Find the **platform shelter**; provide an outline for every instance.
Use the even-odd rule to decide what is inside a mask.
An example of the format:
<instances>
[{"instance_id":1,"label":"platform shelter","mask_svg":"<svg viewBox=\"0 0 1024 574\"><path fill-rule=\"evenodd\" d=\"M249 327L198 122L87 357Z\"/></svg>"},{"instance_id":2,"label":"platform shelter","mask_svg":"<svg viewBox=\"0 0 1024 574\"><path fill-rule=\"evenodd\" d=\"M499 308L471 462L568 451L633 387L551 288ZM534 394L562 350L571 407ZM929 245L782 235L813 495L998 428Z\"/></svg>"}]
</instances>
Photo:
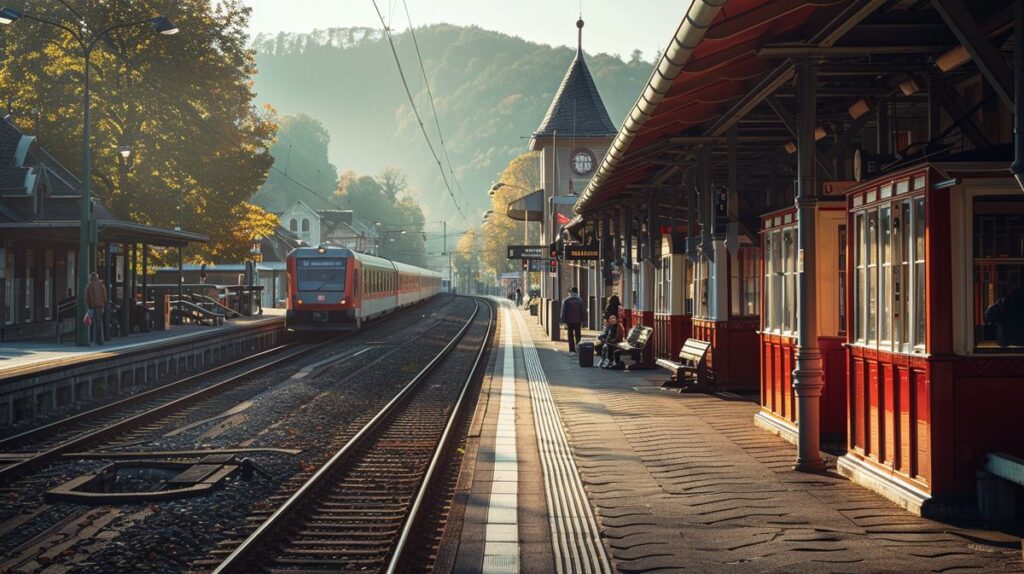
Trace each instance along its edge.
<instances>
[{"instance_id":1,"label":"platform shelter","mask_svg":"<svg viewBox=\"0 0 1024 574\"><path fill-rule=\"evenodd\" d=\"M1024 432L1017 420L1024 404L1024 193L1018 181L1024 166L1021 77L1023 3L954 0L817 2L752 0L694 1L574 208L577 215L567 227L573 241L600 241L603 267L621 284L632 320L653 325L657 354L672 357L688 337L710 342L710 368L717 390L761 392L758 425L798 443L797 469L822 470L821 437L842 454L839 471L917 512L941 514L974 494L975 474L993 452L1024 456Z\"/></svg>"},{"instance_id":2,"label":"platform shelter","mask_svg":"<svg viewBox=\"0 0 1024 574\"><path fill-rule=\"evenodd\" d=\"M39 145L35 137L19 130L9 116L0 120L0 280L0 340L59 339L64 334L74 340L81 212L81 182ZM107 286L110 299L106 319L113 325L126 325L119 332L123 334L133 322L128 311L133 308L133 295L144 281L151 247L182 248L192 243L205 242L209 239L201 234L178 230L161 229L117 218L94 198L92 204L96 252L91 259Z\"/></svg>"}]
</instances>

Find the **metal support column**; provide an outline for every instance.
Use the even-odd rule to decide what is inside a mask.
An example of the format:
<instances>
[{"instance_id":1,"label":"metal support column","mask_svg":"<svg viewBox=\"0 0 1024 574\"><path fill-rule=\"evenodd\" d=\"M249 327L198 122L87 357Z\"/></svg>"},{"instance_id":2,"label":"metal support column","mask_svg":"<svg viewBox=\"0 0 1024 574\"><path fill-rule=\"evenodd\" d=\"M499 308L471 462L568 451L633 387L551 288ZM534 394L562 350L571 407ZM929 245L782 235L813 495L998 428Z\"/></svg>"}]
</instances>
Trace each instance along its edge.
<instances>
[{"instance_id":1,"label":"metal support column","mask_svg":"<svg viewBox=\"0 0 1024 574\"><path fill-rule=\"evenodd\" d=\"M824 384L821 352L818 347L816 284L815 221L817 198L815 175L815 148L814 133L816 118L816 89L817 61L802 60L797 63L797 92L799 105L796 198L798 214L798 335L796 355L796 367L793 372L793 387L797 403L798 427L798 449L795 470L807 472L821 472L825 470L825 464L820 455L820 399Z\"/></svg>"},{"instance_id":2,"label":"metal support column","mask_svg":"<svg viewBox=\"0 0 1024 574\"><path fill-rule=\"evenodd\" d=\"M1024 191L1024 0L1015 0L1014 13L1014 123L1013 131L1014 151L1014 159L1010 169L1020 186Z\"/></svg>"}]
</instances>

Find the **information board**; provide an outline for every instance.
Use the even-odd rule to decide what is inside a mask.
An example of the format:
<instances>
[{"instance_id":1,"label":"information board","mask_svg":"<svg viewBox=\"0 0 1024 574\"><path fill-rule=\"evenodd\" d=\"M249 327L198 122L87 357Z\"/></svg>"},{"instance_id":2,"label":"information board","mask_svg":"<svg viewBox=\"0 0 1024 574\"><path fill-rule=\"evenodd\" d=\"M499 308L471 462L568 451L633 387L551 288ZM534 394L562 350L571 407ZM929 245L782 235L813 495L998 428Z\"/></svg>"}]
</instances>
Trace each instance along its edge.
<instances>
[{"instance_id":1,"label":"information board","mask_svg":"<svg viewBox=\"0 0 1024 574\"><path fill-rule=\"evenodd\" d=\"M507 248L507 259L547 259L547 247L542 245L509 245Z\"/></svg>"}]
</instances>

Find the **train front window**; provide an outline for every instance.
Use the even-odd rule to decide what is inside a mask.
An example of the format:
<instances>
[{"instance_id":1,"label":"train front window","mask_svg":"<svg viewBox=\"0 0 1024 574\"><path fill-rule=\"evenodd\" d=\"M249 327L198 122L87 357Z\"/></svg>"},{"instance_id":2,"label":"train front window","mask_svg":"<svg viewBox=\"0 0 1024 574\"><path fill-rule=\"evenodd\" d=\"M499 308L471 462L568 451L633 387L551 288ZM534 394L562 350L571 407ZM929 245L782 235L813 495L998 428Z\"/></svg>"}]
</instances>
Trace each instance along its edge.
<instances>
[{"instance_id":1,"label":"train front window","mask_svg":"<svg viewBox=\"0 0 1024 574\"><path fill-rule=\"evenodd\" d=\"M297 264L297 287L299 291L345 291L345 260L338 258L329 259L298 259Z\"/></svg>"}]
</instances>

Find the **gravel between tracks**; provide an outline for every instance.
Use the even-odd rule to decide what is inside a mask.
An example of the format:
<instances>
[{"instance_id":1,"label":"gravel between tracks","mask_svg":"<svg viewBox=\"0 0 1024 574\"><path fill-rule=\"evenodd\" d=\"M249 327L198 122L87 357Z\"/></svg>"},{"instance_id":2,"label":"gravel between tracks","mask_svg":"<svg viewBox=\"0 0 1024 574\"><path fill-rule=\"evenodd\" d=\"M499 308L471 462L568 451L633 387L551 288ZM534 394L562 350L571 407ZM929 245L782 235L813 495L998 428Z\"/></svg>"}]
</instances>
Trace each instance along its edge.
<instances>
[{"instance_id":1,"label":"gravel between tracks","mask_svg":"<svg viewBox=\"0 0 1024 574\"><path fill-rule=\"evenodd\" d=\"M327 350L284 371L275 369L259 376L272 379L268 389L254 396L211 399L181 415L150 425L131 439L145 442L118 447L129 450L158 450L260 446L303 449L301 455L259 454L250 456L272 476L248 482L232 480L222 489L206 497L155 504L124 506L104 530L107 539L70 548L64 557L76 565L76 571L107 572L117 569L179 572L189 561L204 555L220 540L244 528L246 516L287 484L301 479L360 426L360 422L391 398L394 392L449 341L472 310L473 301L443 297L382 324L370 327L341 344L349 352L363 351L356 357L333 364L305 379L287 380L296 370L329 355ZM69 503L42 504L42 493L67 479L104 465L104 461L79 461L57 463L19 483L16 490L0 493L0 518L20 520L19 514L40 512L8 532L0 522L0 554L5 555L48 528L81 512L80 507ZM227 410L237 411L232 415L219 417Z\"/></svg>"}]
</instances>

